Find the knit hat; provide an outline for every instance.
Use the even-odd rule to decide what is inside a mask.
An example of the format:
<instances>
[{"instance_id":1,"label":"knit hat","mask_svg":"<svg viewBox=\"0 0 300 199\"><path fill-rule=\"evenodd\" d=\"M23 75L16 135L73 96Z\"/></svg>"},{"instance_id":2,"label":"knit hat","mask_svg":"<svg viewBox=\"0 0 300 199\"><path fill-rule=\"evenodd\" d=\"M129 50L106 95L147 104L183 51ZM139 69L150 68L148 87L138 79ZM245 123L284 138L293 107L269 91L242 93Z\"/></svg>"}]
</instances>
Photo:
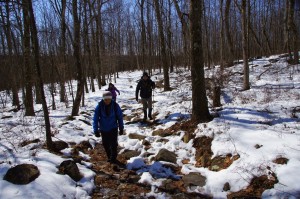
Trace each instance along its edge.
<instances>
[{"instance_id":1,"label":"knit hat","mask_svg":"<svg viewBox=\"0 0 300 199\"><path fill-rule=\"evenodd\" d=\"M148 73L146 72L143 73L143 78L145 76L149 77Z\"/></svg>"},{"instance_id":2,"label":"knit hat","mask_svg":"<svg viewBox=\"0 0 300 199\"><path fill-rule=\"evenodd\" d=\"M104 91L103 94L103 99L112 99L112 93L109 91Z\"/></svg>"}]
</instances>

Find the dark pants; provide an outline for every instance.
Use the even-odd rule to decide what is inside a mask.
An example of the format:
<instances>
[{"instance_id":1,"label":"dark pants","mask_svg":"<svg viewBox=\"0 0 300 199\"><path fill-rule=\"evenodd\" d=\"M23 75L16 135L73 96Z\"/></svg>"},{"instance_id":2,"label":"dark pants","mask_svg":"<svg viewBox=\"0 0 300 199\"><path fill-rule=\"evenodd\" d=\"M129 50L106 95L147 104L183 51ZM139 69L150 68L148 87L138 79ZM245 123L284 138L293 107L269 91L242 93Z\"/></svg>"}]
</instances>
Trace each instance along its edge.
<instances>
[{"instance_id":1,"label":"dark pants","mask_svg":"<svg viewBox=\"0 0 300 199\"><path fill-rule=\"evenodd\" d=\"M112 131L108 132L101 132L102 142L103 145L109 161L115 161L117 157L118 137L118 129L113 129Z\"/></svg>"}]
</instances>

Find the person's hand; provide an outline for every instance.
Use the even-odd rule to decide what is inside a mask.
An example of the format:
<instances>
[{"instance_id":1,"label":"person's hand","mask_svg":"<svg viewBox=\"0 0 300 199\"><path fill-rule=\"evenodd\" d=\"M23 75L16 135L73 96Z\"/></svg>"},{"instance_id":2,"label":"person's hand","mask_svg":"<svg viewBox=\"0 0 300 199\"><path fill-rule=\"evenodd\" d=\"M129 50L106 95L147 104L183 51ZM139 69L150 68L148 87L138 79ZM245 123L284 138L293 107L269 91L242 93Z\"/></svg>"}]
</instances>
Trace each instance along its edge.
<instances>
[{"instance_id":1,"label":"person's hand","mask_svg":"<svg viewBox=\"0 0 300 199\"><path fill-rule=\"evenodd\" d=\"M122 129L120 130L119 131L119 135L123 135L124 134L124 130Z\"/></svg>"},{"instance_id":2,"label":"person's hand","mask_svg":"<svg viewBox=\"0 0 300 199\"><path fill-rule=\"evenodd\" d=\"M94 132L94 133L96 137L100 137L100 135L99 131L98 131Z\"/></svg>"}]
</instances>

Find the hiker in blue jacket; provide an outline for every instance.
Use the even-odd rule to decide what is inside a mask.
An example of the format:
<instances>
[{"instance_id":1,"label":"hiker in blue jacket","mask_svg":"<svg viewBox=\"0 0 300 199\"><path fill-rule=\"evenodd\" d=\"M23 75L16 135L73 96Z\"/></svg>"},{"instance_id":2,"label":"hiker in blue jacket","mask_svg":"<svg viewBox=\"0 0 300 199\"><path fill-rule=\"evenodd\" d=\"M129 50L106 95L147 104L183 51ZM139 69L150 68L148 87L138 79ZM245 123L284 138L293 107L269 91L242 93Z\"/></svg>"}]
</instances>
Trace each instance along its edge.
<instances>
[{"instance_id":1,"label":"hiker in blue jacket","mask_svg":"<svg viewBox=\"0 0 300 199\"><path fill-rule=\"evenodd\" d=\"M96 137L100 137L100 133L102 138L102 143L104 147L108 160L106 161L113 163L118 163L117 159L118 135L118 127L119 129L119 135L123 135L124 126L123 119L122 111L120 107L116 102L112 100L112 93L106 90L103 94L103 99L99 103L96 108L94 114L93 123L93 127L94 133Z\"/></svg>"}]
</instances>

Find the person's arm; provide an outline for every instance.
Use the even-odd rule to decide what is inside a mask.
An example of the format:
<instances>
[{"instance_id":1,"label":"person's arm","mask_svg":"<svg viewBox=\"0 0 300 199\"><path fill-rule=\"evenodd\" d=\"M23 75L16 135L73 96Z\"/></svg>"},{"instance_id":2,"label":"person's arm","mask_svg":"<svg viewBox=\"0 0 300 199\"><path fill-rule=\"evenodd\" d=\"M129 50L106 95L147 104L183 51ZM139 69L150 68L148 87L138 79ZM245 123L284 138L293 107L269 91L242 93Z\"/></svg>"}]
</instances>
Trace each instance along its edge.
<instances>
[{"instance_id":1,"label":"person's arm","mask_svg":"<svg viewBox=\"0 0 300 199\"><path fill-rule=\"evenodd\" d=\"M140 80L136 88L136 101L138 101L138 96L141 85L141 81Z\"/></svg>"},{"instance_id":2,"label":"person's arm","mask_svg":"<svg viewBox=\"0 0 300 199\"><path fill-rule=\"evenodd\" d=\"M98 126L99 128L98 124L99 126L99 111L100 107L99 104L98 104L95 109L94 113L93 122L93 130L94 134L98 137L99 133L98 130L99 130Z\"/></svg>"},{"instance_id":3,"label":"person's arm","mask_svg":"<svg viewBox=\"0 0 300 199\"><path fill-rule=\"evenodd\" d=\"M117 118L119 127L120 135L124 134L123 133L124 128L123 115L122 111L119 105L116 103L117 108L117 112L116 115L117 113Z\"/></svg>"},{"instance_id":4,"label":"person's arm","mask_svg":"<svg viewBox=\"0 0 300 199\"><path fill-rule=\"evenodd\" d=\"M120 96L120 92L115 86L115 89L118 93Z\"/></svg>"},{"instance_id":5,"label":"person's arm","mask_svg":"<svg viewBox=\"0 0 300 199\"><path fill-rule=\"evenodd\" d=\"M152 81L151 85L153 90L155 87L155 82L151 80Z\"/></svg>"}]
</instances>

